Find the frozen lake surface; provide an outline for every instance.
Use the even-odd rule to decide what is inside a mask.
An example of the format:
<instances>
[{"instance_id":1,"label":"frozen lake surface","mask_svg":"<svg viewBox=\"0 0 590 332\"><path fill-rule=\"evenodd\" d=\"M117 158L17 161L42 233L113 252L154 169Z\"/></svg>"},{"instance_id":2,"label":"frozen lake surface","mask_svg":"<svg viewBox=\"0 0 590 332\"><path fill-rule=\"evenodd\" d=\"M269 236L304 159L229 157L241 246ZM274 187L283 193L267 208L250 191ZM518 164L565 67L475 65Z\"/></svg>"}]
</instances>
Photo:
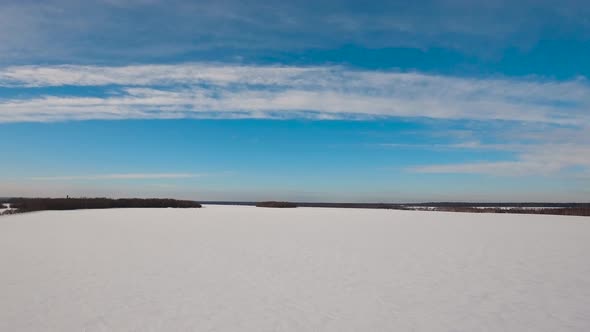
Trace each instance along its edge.
<instances>
[{"instance_id":1,"label":"frozen lake surface","mask_svg":"<svg viewBox=\"0 0 590 332\"><path fill-rule=\"evenodd\" d=\"M202 209L116 209L110 210L50 211L0 217L0 331L476 331L590 331L590 218L539 215L479 214L414 211L306 208L284 209L226 206L206 206Z\"/></svg>"}]
</instances>

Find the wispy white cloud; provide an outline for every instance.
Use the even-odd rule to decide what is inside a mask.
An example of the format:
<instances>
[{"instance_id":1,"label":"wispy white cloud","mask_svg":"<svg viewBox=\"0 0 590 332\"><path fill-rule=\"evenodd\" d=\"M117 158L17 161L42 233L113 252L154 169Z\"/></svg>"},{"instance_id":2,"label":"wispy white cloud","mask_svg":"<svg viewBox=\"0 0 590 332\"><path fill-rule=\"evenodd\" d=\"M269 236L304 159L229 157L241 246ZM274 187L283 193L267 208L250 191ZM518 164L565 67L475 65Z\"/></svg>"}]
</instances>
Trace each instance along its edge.
<instances>
[{"instance_id":1,"label":"wispy white cloud","mask_svg":"<svg viewBox=\"0 0 590 332\"><path fill-rule=\"evenodd\" d=\"M409 168L409 171L420 173L448 173L471 174L480 174L506 176L517 176L554 175L564 171L569 170L569 176L586 175L590 174L590 147L583 145L568 144L570 145L536 145L532 146L526 151L520 154L517 159L513 160L486 162L487 161L456 164L426 165Z\"/></svg>"},{"instance_id":2,"label":"wispy white cloud","mask_svg":"<svg viewBox=\"0 0 590 332\"><path fill-rule=\"evenodd\" d=\"M538 145L530 144L500 143L496 144L484 144L479 141L466 141L464 142L443 144L443 143L422 144L402 143L382 143L377 145L382 147L414 149L435 150L478 150L484 151L488 150L507 151L518 151L527 150L534 146Z\"/></svg>"},{"instance_id":3,"label":"wispy white cloud","mask_svg":"<svg viewBox=\"0 0 590 332\"><path fill-rule=\"evenodd\" d=\"M532 161L519 160L519 161L485 162L443 165L433 165L414 167L409 170L419 173L445 173L468 174L483 174L490 175L515 176L548 174L556 172L561 169L561 165L556 163L549 164L545 164Z\"/></svg>"},{"instance_id":4,"label":"wispy white cloud","mask_svg":"<svg viewBox=\"0 0 590 332\"><path fill-rule=\"evenodd\" d=\"M85 175L63 176L52 176L32 177L31 180L48 181L64 181L87 180L135 180L158 179L178 179L195 178L205 176L205 174L185 173L119 173L117 174L105 174Z\"/></svg>"},{"instance_id":5,"label":"wispy white cloud","mask_svg":"<svg viewBox=\"0 0 590 332\"><path fill-rule=\"evenodd\" d=\"M441 119L502 120L576 125L590 122L590 84L584 79L565 81L490 79L465 78L415 73L352 70L340 67L237 66L202 63L166 65L144 65L117 67L79 66L33 66L11 67L0 70L0 86L7 88L55 87L60 86L95 86L110 90L110 94L96 97L46 94L25 98L0 99L0 122L102 119L184 118L287 118L300 117L330 119L365 117L419 117Z\"/></svg>"},{"instance_id":6,"label":"wispy white cloud","mask_svg":"<svg viewBox=\"0 0 590 332\"><path fill-rule=\"evenodd\" d=\"M118 85L137 86L187 84L205 83L223 85L232 83L237 84L251 84L274 85L317 75L330 68L314 67L254 66L237 66L217 64L206 64L191 63L187 64L159 65L137 65L113 67L67 65L53 66L25 66L7 67L0 72L0 86L38 87L70 85L81 86L97 86L114 84Z\"/></svg>"}]
</instances>

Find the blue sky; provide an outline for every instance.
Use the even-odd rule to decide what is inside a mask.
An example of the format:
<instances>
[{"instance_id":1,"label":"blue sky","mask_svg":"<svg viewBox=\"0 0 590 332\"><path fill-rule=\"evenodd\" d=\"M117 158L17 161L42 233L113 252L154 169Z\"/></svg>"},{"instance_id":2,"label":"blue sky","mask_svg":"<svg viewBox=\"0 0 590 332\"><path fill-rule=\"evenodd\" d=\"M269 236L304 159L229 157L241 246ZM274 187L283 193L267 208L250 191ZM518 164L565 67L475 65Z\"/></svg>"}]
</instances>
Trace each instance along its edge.
<instances>
[{"instance_id":1,"label":"blue sky","mask_svg":"<svg viewBox=\"0 0 590 332\"><path fill-rule=\"evenodd\" d=\"M249 200L278 199L308 201L406 202L423 201L590 201L590 193L590 27L590 5L583 1L442 1L295 1L215 1L106 0L81 2L63 1L3 1L0 5L0 127L3 148L0 166L0 196L52 196L173 197L206 200Z\"/></svg>"}]
</instances>

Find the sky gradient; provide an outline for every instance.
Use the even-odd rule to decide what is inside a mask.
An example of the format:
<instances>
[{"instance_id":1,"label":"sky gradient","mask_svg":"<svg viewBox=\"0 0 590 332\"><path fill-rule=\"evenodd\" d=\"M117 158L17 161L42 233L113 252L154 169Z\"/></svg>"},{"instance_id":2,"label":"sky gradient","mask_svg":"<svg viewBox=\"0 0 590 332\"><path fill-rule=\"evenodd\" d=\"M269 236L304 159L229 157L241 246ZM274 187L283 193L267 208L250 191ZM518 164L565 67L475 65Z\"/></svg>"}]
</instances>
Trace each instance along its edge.
<instances>
[{"instance_id":1,"label":"sky gradient","mask_svg":"<svg viewBox=\"0 0 590 332\"><path fill-rule=\"evenodd\" d=\"M105 0L84 2L64 1L3 1L0 5L0 124L0 142L4 143L0 165L0 196L50 196L169 197L205 200L269 200L376 202L461 201L590 201L590 5L584 1L489 1L484 4L468 1L323 1L287 3L280 1L216 1Z\"/></svg>"}]
</instances>

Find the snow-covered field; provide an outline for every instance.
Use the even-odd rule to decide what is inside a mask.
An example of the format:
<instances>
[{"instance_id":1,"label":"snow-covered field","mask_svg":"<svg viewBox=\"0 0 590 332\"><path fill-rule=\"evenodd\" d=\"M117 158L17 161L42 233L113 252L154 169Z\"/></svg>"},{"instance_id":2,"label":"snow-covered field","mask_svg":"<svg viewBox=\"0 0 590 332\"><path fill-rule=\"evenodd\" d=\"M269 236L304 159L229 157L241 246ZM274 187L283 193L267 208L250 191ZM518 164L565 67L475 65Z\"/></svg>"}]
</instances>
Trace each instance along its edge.
<instances>
[{"instance_id":1,"label":"snow-covered field","mask_svg":"<svg viewBox=\"0 0 590 332\"><path fill-rule=\"evenodd\" d=\"M1 214L6 211L11 210L10 206L11 205L7 203L3 203L1 204L0 205L0 214Z\"/></svg>"},{"instance_id":2,"label":"snow-covered field","mask_svg":"<svg viewBox=\"0 0 590 332\"><path fill-rule=\"evenodd\" d=\"M590 218L536 215L478 214L413 211L309 208L282 209L224 206L206 206L202 209L129 209L38 212L0 217L0 331L476 331L590 331Z\"/></svg>"}]
</instances>

